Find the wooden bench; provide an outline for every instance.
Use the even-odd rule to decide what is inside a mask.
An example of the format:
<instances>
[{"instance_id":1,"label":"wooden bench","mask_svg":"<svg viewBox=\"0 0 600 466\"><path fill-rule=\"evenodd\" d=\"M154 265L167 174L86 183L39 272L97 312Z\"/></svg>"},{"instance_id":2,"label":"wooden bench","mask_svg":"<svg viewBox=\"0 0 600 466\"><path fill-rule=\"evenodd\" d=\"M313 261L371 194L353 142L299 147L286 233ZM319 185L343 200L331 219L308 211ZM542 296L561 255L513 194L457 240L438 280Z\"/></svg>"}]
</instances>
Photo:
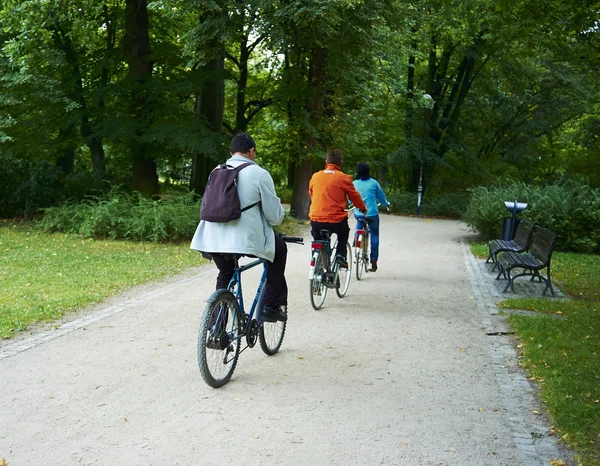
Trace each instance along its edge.
<instances>
[{"instance_id":1,"label":"wooden bench","mask_svg":"<svg viewBox=\"0 0 600 466\"><path fill-rule=\"evenodd\" d=\"M524 276L531 276L531 282L536 278L547 283L543 293L544 296L549 288L554 298L555 294L551 283L550 270L550 263L555 244L559 237L551 231L541 227L536 227L534 236L529 253L521 253L509 251L505 251L498 257L497 262L499 269L497 280L502 275L509 280L503 292L507 292L509 286L514 293L514 280L519 277ZM511 277L511 271L516 268L521 268L524 272ZM542 276L539 271L546 268L546 277Z\"/></svg>"},{"instance_id":2,"label":"wooden bench","mask_svg":"<svg viewBox=\"0 0 600 466\"><path fill-rule=\"evenodd\" d=\"M520 253L525 252L530 248L532 238L535 227L532 223L526 220L521 220L518 225L514 240L509 241L498 239L488 241L489 255L485 263L490 263L490 259L495 264L492 270L493 272L498 265L497 262L497 257L501 252L505 252L507 251Z\"/></svg>"}]
</instances>

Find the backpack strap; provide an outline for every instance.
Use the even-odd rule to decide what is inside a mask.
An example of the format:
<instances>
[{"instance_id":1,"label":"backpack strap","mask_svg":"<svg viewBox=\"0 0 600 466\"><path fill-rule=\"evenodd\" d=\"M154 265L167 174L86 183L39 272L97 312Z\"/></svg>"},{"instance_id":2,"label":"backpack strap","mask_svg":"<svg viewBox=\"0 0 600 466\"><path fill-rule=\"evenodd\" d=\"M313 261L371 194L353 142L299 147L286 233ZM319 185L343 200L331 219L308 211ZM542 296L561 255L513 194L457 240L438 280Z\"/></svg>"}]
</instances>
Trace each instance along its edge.
<instances>
[{"instance_id":1,"label":"backpack strap","mask_svg":"<svg viewBox=\"0 0 600 466\"><path fill-rule=\"evenodd\" d=\"M240 170L254 164L247 162L239 165L236 167L231 166L233 165L229 165L226 163L223 164L219 167L225 169L229 167L236 171L236 180ZM241 209L241 212L244 212L257 205L261 203L261 201L252 204Z\"/></svg>"}]
</instances>

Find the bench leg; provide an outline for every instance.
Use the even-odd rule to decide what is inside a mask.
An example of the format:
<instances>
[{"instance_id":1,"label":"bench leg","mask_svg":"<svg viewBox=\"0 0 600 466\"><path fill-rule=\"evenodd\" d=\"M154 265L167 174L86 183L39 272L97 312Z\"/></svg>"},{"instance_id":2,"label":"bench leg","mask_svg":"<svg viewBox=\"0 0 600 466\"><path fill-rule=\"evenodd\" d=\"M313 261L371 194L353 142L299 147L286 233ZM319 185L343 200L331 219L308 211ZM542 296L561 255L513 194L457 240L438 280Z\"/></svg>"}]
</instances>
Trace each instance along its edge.
<instances>
[{"instance_id":1,"label":"bench leg","mask_svg":"<svg viewBox=\"0 0 600 466\"><path fill-rule=\"evenodd\" d=\"M499 271L497 276L496 279L497 280L499 279L502 274L506 280L506 275L502 266L497 262L496 261L496 265L498 265L498 269Z\"/></svg>"},{"instance_id":2,"label":"bench leg","mask_svg":"<svg viewBox=\"0 0 600 466\"><path fill-rule=\"evenodd\" d=\"M496 253L493 258L494 266L492 269L492 273L493 272L499 267L499 264L497 258L498 253Z\"/></svg>"},{"instance_id":3,"label":"bench leg","mask_svg":"<svg viewBox=\"0 0 600 466\"><path fill-rule=\"evenodd\" d=\"M510 268L507 272L507 277L508 281L506 286L504 290L503 289L503 293L506 293L509 287L510 287L513 293L514 293L513 277L512 279L511 276L511 271ZM504 272L504 271L505 270L501 271ZM505 276L506 278L506 273Z\"/></svg>"},{"instance_id":4,"label":"bench leg","mask_svg":"<svg viewBox=\"0 0 600 466\"><path fill-rule=\"evenodd\" d=\"M543 292L543 295L545 295L547 290L550 289L552 297L556 297L556 295L554 291L551 283L550 274L550 265L548 265L547 268L547 278L545 279L546 283L546 286ZM544 277L539 276L542 278Z\"/></svg>"}]
</instances>

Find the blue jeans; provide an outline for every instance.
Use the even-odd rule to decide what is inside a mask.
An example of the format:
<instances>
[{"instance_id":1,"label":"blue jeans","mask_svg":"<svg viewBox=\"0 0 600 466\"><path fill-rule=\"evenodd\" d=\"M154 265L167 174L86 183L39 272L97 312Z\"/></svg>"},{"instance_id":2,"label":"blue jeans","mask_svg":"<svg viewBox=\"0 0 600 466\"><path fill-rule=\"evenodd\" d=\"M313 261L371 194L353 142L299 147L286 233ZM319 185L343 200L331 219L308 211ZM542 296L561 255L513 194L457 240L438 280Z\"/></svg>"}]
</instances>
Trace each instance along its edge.
<instances>
[{"instance_id":1,"label":"blue jeans","mask_svg":"<svg viewBox=\"0 0 600 466\"><path fill-rule=\"evenodd\" d=\"M375 216L367 217L362 216L360 217L356 216L357 224L357 229L364 229L365 218L369 224L370 234L371 249L370 256L370 261L377 261L379 254L379 229L380 221L379 214Z\"/></svg>"}]
</instances>

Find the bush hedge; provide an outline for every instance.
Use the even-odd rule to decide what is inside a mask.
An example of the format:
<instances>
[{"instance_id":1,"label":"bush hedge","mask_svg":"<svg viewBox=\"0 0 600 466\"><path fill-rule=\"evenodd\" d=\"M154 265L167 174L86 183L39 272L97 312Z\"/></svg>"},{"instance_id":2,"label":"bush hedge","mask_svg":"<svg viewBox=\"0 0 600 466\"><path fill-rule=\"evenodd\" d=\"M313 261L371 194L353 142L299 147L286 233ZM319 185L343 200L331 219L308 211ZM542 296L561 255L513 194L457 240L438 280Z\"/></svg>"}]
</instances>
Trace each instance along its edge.
<instances>
[{"instance_id":1,"label":"bush hedge","mask_svg":"<svg viewBox=\"0 0 600 466\"><path fill-rule=\"evenodd\" d=\"M152 200L138 194L128 195L115 189L105 197L91 197L84 201L67 203L60 206L47 208L43 217L37 224L43 231L71 233L98 239L123 239L139 241L168 242L187 241L193 237L199 221L200 201L196 199L193 193L168 195L159 200ZM277 233L297 234L297 222L287 214L282 224L274 228Z\"/></svg>"},{"instance_id":2,"label":"bush hedge","mask_svg":"<svg viewBox=\"0 0 600 466\"><path fill-rule=\"evenodd\" d=\"M192 237L199 221L200 202L194 199L193 193L156 200L152 200L140 195L130 195L113 190L106 198L91 198L82 202L65 204L61 206L47 208L39 225L44 231L51 232L58 231L79 234L86 237L160 242L186 240Z\"/></svg>"},{"instance_id":3,"label":"bush hedge","mask_svg":"<svg viewBox=\"0 0 600 466\"><path fill-rule=\"evenodd\" d=\"M422 201L421 210L421 215L450 218L460 218L465 211L469 202L470 193L465 191L440 195L431 198L427 197ZM387 195L388 200L391 204L391 212L406 215L415 215L417 204L417 193L391 193Z\"/></svg>"},{"instance_id":4,"label":"bush hedge","mask_svg":"<svg viewBox=\"0 0 600 466\"><path fill-rule=\"evenodd\" d=\"M527 219L562 236L557 245L557 249L591 253L600 252L600 191L575 180L569 180L555 185L539 187L519 182L487 188L481 187L474 189L463 219L468 225L480 233L483 239L499 238L501 234L502 219L510 215L504 205L504 201L514 201L525 202L529 205L518 217Z\"/></svg>"}]
</instances>

